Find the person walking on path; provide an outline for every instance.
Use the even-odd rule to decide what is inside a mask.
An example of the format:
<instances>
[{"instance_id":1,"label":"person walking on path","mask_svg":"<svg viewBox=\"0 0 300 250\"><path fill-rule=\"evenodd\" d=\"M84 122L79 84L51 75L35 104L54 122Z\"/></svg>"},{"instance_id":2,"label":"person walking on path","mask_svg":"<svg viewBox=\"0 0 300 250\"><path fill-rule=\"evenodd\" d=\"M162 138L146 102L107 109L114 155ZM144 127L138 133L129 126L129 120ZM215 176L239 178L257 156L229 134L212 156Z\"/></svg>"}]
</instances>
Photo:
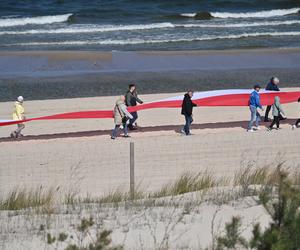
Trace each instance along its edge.
<instances>
[{"instance_id":1,"label":"person walking on path","mask_svg":"<svg viewBox=\"0 0 300 250\"><path fill-rule=\"evenodd\" d=\"M278 130L279 128L281 117L285 117L285 114L283 110L280 102L280 98L279 96L275 96L274 100L274 104L272 106L272 110L273 120L268 129L270 131L272 130L274 125L276 124L276 129Z\"/></svg>"},{"instance_id":2,"label":"person walking on path","mask_svg":"<svg viewBox=\"0 0 300 250\"><path fill-rule=\"evenodd\" d=\"M121 125L123 125L124 136L125 138L129 137L127 129L127 126L130 118L131 120L133 117L127 110L127 108L125 104L125 96L122 95L117 99L114 110L114 120L115 126L113 130L112 131L111 139L116 139L117 137L118 131Z\"/></svg>"},{"instance_id":3,"label":"person walking on path","mask_svg":"<svg viewBox=\"0 0 300 250\"><path fill-rule=\"evenodd\" d=\"M277 77L272 77L266 87L265 90L272 91L280 91L279 86L278 88L279 80ZM268 117L272 106L270 105L269 104L266 108L264 119L264 122L268 122L271 120Z\"/></svg>"},{"instance_id":4,"label":"person walking on path","mask_svg":"<svg viewBox=\"0 0 300 250\"><path fill-rule=\"evenodd\" d=\"M185 119L185 124L182 130L181 129L181 133L187 135L191 135L190 131L190 127L193 121L193 107L197 106L197 104L193 103L191 99L193 96L193 91L188 91L184 96L183 102L182 103L182 107L181 114L184 115Z\"/></svg>"},{"instance_id":5,"label":"person walking on path","mask_svg":"<svg viewBox=\"0 0 300 250\"><path fill-rule=\"evenodd\" d=\"M139 100L136 89L136 85L135 84L131 84L130 83L129 88L126 94L126 106L131 107L131 106L135 106L138 104L136 103L143 104L143 102L140 98ZM131 114L133 118L131 118L129 123L128 127L130 130L134 130L137 129L137 124L135 127L134 125L136 121L138 118L138 114L135 110L135 112L131 112Z\"/></svg>"},{"instance_id":6,"label":"person walking on path","mask_svg":"<svg viewBox=\"0 0 300 250\"><path fill-rule=\"evenodd\" d=\"M299 127L300 122L300 118L298 119L297 119L295 123L292 127L293 130ZM300 98L299 97L298 102L300 102Z\"/></svg>"},{"instance_id":7,"label":"person walking on path","mask_svg":"<svg viewBox=\"0 0 300 250\"><path fill-rule=\"evenodd\" d=\"M17 121L24 120L26 119L24 115L25 111L24 107L23 106L24 98L21 96L20 95L17 99L17 100L15 103L13 114L12 113L13 120ZM11 131L10 137L13 138L19 138L23 136L23 134L21 134L21 132L25 127L24 123L18 123L17 125L17 129L12 132Z\"/></svg>"},{"instance_id":8,"label":"person walking on path","mask_svg":"<svg viewBox=\"0 0 300 250\"><path fill-rule=\"evenodd\" d=\"M260 117L261 117L257 109L261 109L263 112L263 108L260 102L260 97L259 92L261 88L259 85L255 85L254 87L254 91L251 93L249 103L249 107L251 114L251 118L248 127L248 132L254 132L255 130L259 130L259 123L261 119ZM255 121L255 123L256 127L254 129L253 125Z\"/></svg>"}]
</instances>

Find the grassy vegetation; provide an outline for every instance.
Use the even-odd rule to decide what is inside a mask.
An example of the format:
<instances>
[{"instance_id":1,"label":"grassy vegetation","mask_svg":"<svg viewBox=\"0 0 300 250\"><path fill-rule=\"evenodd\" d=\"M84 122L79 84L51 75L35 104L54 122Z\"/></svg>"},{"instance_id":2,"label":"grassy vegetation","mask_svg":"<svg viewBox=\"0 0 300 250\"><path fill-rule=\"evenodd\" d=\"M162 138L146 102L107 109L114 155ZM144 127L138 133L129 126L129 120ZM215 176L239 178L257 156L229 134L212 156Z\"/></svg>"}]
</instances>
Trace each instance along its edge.
<instances>
[{"instance_id":1,"label":"grassy vegetation","mask_svg":"<svg viewBox=\"0 0 300 250\"><path fill-rule=\"evenodd\" d=\"M300 215L299 211L300 205L300 190L299 185L296 185L300 175L294 173L292 176L286 171L282 169L282 164L279 164L276 169L267 174L264 172L258 171L259 175L257 180L262 181L261 176L265 176L265 185L271 187L269 190L273 190L266 196L259 196L263 198L262 202L272 218L272 222L268 228L262 231L259 222L253 226L252 237L248 243L241 235L240 229L241 225L240 218L233 217L231 222L226 224L225 229L225 235L218 238L218 242L217 249L241 249L273 250L298 250L300 245Z\"/></svg>"},{"instance_id":2,"label":"grassy vegetation","mask_svg":"<svg viewBox=\"0 0 300 250\"><path fill-rule=\"evenodd\" d=\"M271 191L271 187L276 186L279 180L280 176L278 169L282 169L283 164L279 164L277 168L271 168L270 166L262 167L253 167L249 166L241 169L235 173L232 181L225 177L217 178L211 173L206 171L201 173L196 174L191 172L185 172L174 181L168 184L164 185L161 189L156 192L148 193L142 191L136 188L135 195L134 194L135 200L151 198L159 198L169 196L175 196L191 192L208 190L214 187L227 186L237 186L242 188L242 196L254 194L249 191L253 185L258 186L259 194L263 197ZM117 189L103 196L94 198L88 195L85 197L80 197L77 192L69 192L61 198L61 194L55 189L46 189L41 186L35 189L19 189L17 188L12 191L5 197L0 199L0 210L19 210L27 208L42 208L48 210L58 201L63 204L74 205L81 203L96 203L101 204L125 202L130 200L130 193L119 189ZM293 185L300 185L300 172L292 172L286 176Z\"/></svg>"},{"instance_id":3,"label":"grassy vegetation","mask_svg":"<svg viewBox=\"0 0 300 250\"><path fill-rule=\"evenodd\" d=\"M26 208L38 208L51 209L51 208L55 201L56 190L54 189L44 189L41 185L39 188L33 189L27 190L29 189L22 189L16 188L7 195L7 197L0 199L0 210L20 210Z\"/></svg>"},{"instance_id":4,"label":"grassy vegetation","mask_svg":"<svg viewBox=\"0 0 300 250\"><path fill-rule=\"evenodd\" d=\"M112 231L108 230L103 230L97 233L95 238L90 231L94 224L94 219L91 217L87 219L83 218L80 223L77 227L77 233L80 239L77 243L68 244L64 250L121 250L124 248L121 246L111 246L112 242L110 238ZM57 237L53 236L48 232L46 239L46 243L53 246L56 250L60 245L60 244L68 240L69 235L65 233L60 233ZM92 242L89 244L82 243L87 238Z\"/></svg>"},{"instance_id":5,"label":"grassy vegetation","mask_svg":"<svg viewBox=\"0 0 300 250\"><path fill-rule=\"evenodd\" d=\"M272 220L271 225L266 230L262 231L259 224L252 224L253 229L252 238L248 241L241 236L241 218L237 217L233 217L231 222L225 224L225 230L221 235L217 235L214 249L256 249L260 250L269 249L283 250L288 249L299 249L300 243L300 172L293 172L283 168L283 163L275 167L268 166L259 168L249 166L236 172L230 183L227 178L217 178L209 172L205 172L197 174L189 172L184 173L176 180L162 187L159 191L152 193L146 193L141 191L137 188L135 195L135 200L144 200L144 205L148 201L153 201L157 198L180 195L191 192L212 190L212 188L228 186L242 191L242 193L238 192L239 197L250 196L254 196L259 197L260 203L264 205ZM78 193L68 193L64 195L56 189L47 189L41 187L34 189L15 189L4 198L0 199L0 210L19 210L28 208L43 212L51 212L55 204L71 204L73 205L87 203L106 204L116 204L130 200L130 193L119 189L99 198L95 198L88 196L82 198L78 197ZM111 231L103 230L103 224L98 224L93 218L83 219L81 217L81 222L77 227L75 223L74 229L80 236L77 243L77 238L73 238L69 231L53 235L42 226L39 230L45 232L45 242L52 246L67 246L66 250L117 249L122 249L122 247L111 247ZM191 206L197 206L197 204L184 204L183 214L190 214ZM91 243L87 246L82 243L85 238L89 239ZM217 193L204 193L210 196L217 196L213 199L218 199ZM174 216L170 216L170 221L174 220ZM96 234L91 234L91 232L96 230Z\"/></svg>"},{"instance_id":6,"label":"grassy vegetation","mask_svg":"<svg viewBox=\"0 0 300 250\"><path fill-rule=\"evenodd\" d=\"M162 187L159 191L152 194L152 197L158 198L160 197L171 196L180 195L185 193L199 191L207 189L218 186L224 184L224 181L220 179L220 180L216 179L213 175L207 172L195 174L196 173L187 172L182 174L179 178L172 183L166 185Z\"/></svg>"}]
</instances>

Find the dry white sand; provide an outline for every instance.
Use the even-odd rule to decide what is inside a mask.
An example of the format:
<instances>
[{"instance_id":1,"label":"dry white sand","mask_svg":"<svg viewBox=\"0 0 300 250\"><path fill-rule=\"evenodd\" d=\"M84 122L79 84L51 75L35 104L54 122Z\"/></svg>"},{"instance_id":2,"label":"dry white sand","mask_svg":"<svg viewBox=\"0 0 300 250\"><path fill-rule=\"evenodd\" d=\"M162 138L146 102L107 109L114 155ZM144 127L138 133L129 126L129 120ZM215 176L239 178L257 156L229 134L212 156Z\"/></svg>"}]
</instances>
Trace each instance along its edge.
<instances>
[{"instance_id":1,"label":"dry white sand","mask_svg":"<svg viewBox=\"0 0 300 250\"><path fill-rule=\"evenodd\" d=\"M292 131L289 124L283 124L280 131L267 132L263 126L261 131L252 134L245 131L249 117L249 111L247 107L200 107L195 109L194 118L193 136L187 137L179 134L180 126L184 121L179 109L156 109L139 112L138 125L143 127L141 132L131 133L132 138L128 139L120 138L114 141L110 140L109 131L113 126L113 121L108 119L72 120L31 122L26 124L25 135L37 135L50 134L46 140L41 137L37 140L0 142L0 185L1 195L18 186L26 187L47 186L58 186L63 189L71 190L75 189L82 194L88 193L95 197L120 187L126 190L129 186L129 142L133 141L135 145L135 167L136 181L145 190L157 190L164 184L173 180L185 171L203 171L208 170L214 172L218 175L232 175L235 170L249 164L263 165L276 163L285 160L288 167L297 167L300 161L300 129ZM87 98L37 101L25 101L27 117L33 117L58 113L83 110L109 109L113 108L116 97ZM300 116L300 108L298 103L284 105L287 116L294 119ZM0 119L10 119L13 103L0 103ZM147 102L177 95L177 94L140 95L142 99ZM0 137L7 137L14 126L0 127ZM72 138L56 138L56 136L65 137L64 133L74 132ZM98 131L98 132L76 133L82 131Z\"/></svg>"}]
</instances>

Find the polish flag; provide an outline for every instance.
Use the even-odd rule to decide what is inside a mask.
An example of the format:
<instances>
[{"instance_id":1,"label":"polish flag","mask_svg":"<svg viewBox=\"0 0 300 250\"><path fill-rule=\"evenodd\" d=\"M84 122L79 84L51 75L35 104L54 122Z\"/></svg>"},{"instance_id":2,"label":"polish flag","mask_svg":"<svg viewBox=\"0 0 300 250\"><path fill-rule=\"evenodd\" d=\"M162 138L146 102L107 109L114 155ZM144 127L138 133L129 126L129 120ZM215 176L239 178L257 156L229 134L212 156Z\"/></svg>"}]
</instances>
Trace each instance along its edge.
<instances>
[{"instance_id":1,"label":"polish flag","mask_svg":"<svg viewBox=\"0 0 300 250\"><path fill-rule=\"evenodd\" d=\"M192 99L194 103L201 107L202 106L249 106L249 97L253 90L245 89L230 89L228 90L220 90L199 92L195 92ZM28 119L22 121L4 120L0 120L0 126L4 126L38 120L50 120L73 119L86 119L109 118L113 118L113 110L98 110L94 111L85 111L65 113ZM300 97L300 91L284 92L286 91L266 91L262 90L260 93L261 103L263 106L268 105L272 105L274 102L274 97L279 96L282 104L287 103L296 102ZM148 109L161 108L178 108L182 106L183 95L173 97L140 105L128 108L129 112L139 111Z\"/></svg>"}]
</instances>

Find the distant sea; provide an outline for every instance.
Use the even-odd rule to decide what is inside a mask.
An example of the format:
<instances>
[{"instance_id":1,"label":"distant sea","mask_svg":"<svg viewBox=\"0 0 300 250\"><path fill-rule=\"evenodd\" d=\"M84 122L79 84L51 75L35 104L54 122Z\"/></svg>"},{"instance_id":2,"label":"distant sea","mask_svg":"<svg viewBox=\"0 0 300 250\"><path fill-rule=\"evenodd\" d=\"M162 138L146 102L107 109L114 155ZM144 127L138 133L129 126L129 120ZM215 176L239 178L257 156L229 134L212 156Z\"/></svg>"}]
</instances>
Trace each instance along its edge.
<instances>
[{"instance_id":1,"label":"distant sea","mask_svg":"<svg viewBox=\"0 0 300 250\"><path fill-rule=\"evenodd\" d=\"M118 50L122 51L139 50L190 50L275 47L300 47L300 0L185 0L34 0L0 0L0 50L102 50L109 51Z\"/></svg>"}]
</instances>

